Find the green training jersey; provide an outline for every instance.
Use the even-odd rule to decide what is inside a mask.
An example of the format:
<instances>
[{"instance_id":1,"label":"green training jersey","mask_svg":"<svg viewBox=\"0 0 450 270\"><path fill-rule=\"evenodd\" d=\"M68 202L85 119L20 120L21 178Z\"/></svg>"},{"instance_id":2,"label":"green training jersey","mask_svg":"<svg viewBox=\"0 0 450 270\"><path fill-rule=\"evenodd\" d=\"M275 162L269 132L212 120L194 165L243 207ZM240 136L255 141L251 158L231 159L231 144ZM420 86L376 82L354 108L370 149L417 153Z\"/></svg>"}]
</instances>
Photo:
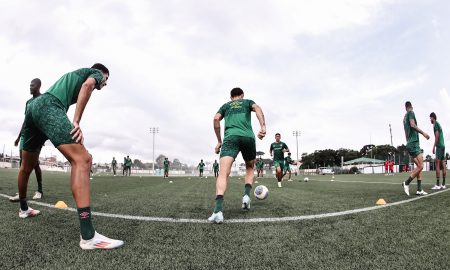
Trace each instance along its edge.
<instances>
[{"instance_id":1,"label":"green training jersey","mask_svg":"<svg viewBox=\"0 0 450 270\"><path fill-rule=\"evenodd\" d=\"M251 117L252 107L255 102L251 100L245 99L240 99L238 100L231 101L225 104L219 109L218 113L224 117L225 121L225 125L224 138L235 135L236 136L255 138L252 128L251 123Z\"/></svg>"},{"instance_id":2,"label":"green training jersey","mask_svg":"<svg viewBox=\"0 0 450 270\"><path fill-rule=\"evenodd\" d=\"M197 167L201 170L203 170L203 169L205 165L206 164L202 162L200 163L199 163Z\"/></svg>"},{"instance_id":3,"label":"green training jersey","mask_svg":"<svg viewBox=\"0 0 450 270\"><path fill-rule=\"evenodd\" d=\"M257 168L259 169L263 169L264 165L264 162L261 160L257 162Z\"/></svg>"},{"instance_id":4,"label":"green training jersey","mask_svg":"<svg viewBox=\"0 0 450 270\"><path fill-rule=\"evenodd\" d=\"M168 169L169 167L170 162L168 160L164 160L163 165L164 165L164 169Z\"/></svg>"},{"instance_id":5,"label":"green training jersey","mask_svg":"<svg viewBox=\"0 0 450 270\"><path fill-rule=\"evenodd\" d=\"M403 122L404 126L405 133L407 141L407 144L416 143L420 142L419 141L419 138L418 133L416 130L411 127L410 122L410 118L411 120L412 118L417 126L417 123L414 112L412 111L410 111L405 114Z\"/></svg>"},{"instance_id":6,"label":"green training jersey","mask_svg":"<svg viewBox=\"0 0 450 270\"><path fill-rule=\"evenodd\" d=\"M117 160L113 159L111 163L113 165L111 166L115 168L117 165Z\"/></svg>"},{"instance_id":7,"label":"green training jersey","mask_svg":"<svg viewBox=\"0 0 450 270\"><path fill-rule=\"evenodd\" d=\"M434 132L435 134L437 130L439 133L439 137L438 141L436 145L438 147L445 147L444 138L441 126L437 121L435 121L434 128Z\"/></svg>"},{"instance_id":8,"label":"green training jersey","mask_svg":"<svg viewBox=\"0 0 450 270\"><path fill-rule=\"evenodd\" d=\"M288 147L285 143L280 141L280 142L277 143L277 142L272 143L270 147L270 152L274 151L273 152L273 160L284 161L284 154L283 149L288 149Z\"/></svg>"},{"instance_id":9,"label":"green training jersey","mask_svg":"<svg viewBox=\"0 0 450 270\"><path fill-rule=\"evenodd\" d=\"M288 155L285 159L285 165L290 166L288 165L292 164L292 158L289 156Z\"/></svg>"},{"instance_id":10,"label":"green training jersey","mask_svg":"<svg viewBox=\"0 0 450 270\"><path fill-rule=\"evenodd\" d=\"M219 172L219 163L215 162L214 164L213 162L213 170L217 172L218 170Z\"/></svg>"},{"instance_id":11,"label":"green training jersey","mask_svg":"<svg viewBox=\"0 0 450 270\"><path fill-rule=\"evenodd\" d=\"M129 167L131 167L132 163L132 162L131 158L126 158L125 161L125 165Z\"/></svg>"},{"instance_id":12,"label":"green training jersey","mask_svg":"<svg viewBox=\"0 0 450 270\"><path fill-rule=\"evenodd\" d=\"M47 93L51 94L60 100L67 112L69 106L76 103L82 84L89 78L94 78L96 81L96 88L100 88L99 87L103 79L103 75L101 71L96 69L88 68L83 68L70 72L64 75L53 85L48 89Z\"/></svg>"}]
</instances>

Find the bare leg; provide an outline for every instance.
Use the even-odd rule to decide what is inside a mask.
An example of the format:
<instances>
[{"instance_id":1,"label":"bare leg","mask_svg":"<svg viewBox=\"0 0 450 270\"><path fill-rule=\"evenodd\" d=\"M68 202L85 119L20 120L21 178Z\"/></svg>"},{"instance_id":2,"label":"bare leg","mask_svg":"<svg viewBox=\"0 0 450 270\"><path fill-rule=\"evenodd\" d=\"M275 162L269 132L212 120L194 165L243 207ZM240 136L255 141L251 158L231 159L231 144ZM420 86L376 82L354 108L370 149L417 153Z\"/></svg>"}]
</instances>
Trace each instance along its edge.
<instances>
[{"instance_id":1,"label":"bare leg","mask_svg":"<svg viewBox=\"0 0 450 270\"><path fill-rule=\"evenodd\" d=\"M22 153L22 161L20 169L19 168L18 180L19 198L22 200L26 199L27 189L27 188L29 177L37 162L39 157L39 152L30 152L23 150ZM27 209L23 209L21 210L25 210Z\"/></svg>"},{"instance_id":2,"label":"bare leg","mask_svg":"<svg viewBox=\"0 0 450 270\"><path fill-rule=\"evenodd\" d=\"M222 195L226 192L227 186L227 181L231 171L231 167L234 161L234 159L235 158L226 156L220 158L220 165L221 171L220 169L219 174L216 181L216 195Z\"/></svg>"},{"instance_id":3,"label":"bare leg","mask_svg":"<svg viewBox=\"0 0 450 270\"><path fill-rule=\"evenodd\" d=\"M252 161L245 161L246 167L246 173L245 180L245 184L249 184L251 185L253 184L254 176L254 168L255 160L250 160Z\"/></svg>"},{"instance_id":4,"label":"bare leg","mask_svg":"<svg viewBox=\"0 0 450 270\"><path fill-rule=\"evenodd\" d=\"M66 158L71 164L72 168L71 173L71 183L72 193L77 205L77 208L82 208L89 207L90 203L90 185L89 181L90 165L92 161L91 157L83 145L79 144L65 144L57 147L58 149Z\"/></svg>"}]
</instances>

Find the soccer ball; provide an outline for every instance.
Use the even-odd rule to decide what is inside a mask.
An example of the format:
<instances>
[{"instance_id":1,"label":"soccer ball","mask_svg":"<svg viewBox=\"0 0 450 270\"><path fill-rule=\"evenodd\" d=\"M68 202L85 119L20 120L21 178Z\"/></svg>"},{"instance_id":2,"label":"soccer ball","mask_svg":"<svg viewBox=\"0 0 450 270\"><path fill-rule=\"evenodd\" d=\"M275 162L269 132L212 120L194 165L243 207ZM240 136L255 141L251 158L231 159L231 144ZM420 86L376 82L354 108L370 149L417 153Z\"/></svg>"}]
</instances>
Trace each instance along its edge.
<instances>
[{"instance_id":1,"label":"soccer ball","mask_svg":"<svg viewBox=\"0 0 450 270\"><path fill-rule=\"evenodd\" d=\"M307 178L306 176L304 179L304 182L308 182L309 180L308 176Z\"/></svg>"},{"instance_id":2,"label":"soccer ball","mask_svg":"<svg viewBox=\"0 0 450 270\"><path fill-rule=\"evenodd\" d=\"M173 181L169 181L169 183L173 183Z\"/></svg>"},{"instance_id":3,"label":"soccer ball","mask_svg":"<svg viewBox=\"0 0 450 270\"><path fill-rule=\"evenodd\" d=\"M254 195L257 199L262 200L266 199L268 197L269 193L269 191L267 187L263 185L260 185L256 187L254 191Z\"/></svg>"}]
</instances>

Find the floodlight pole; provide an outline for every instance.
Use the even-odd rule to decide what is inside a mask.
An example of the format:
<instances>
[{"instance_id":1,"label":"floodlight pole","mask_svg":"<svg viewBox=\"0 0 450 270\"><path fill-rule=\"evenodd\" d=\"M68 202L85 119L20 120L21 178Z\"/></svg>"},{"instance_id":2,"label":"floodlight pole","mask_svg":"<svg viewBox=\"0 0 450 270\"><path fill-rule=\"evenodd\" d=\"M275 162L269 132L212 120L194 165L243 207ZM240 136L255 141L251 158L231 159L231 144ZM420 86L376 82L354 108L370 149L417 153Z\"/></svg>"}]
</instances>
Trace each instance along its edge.
<instances>
[{"instance_id":1,"label":"floodlight pole","mask_svg":"<svg viewBox=\"0 0 450 270\"><path fill-rule=\"evenodd\" d=\"M155 134L159 133L159 128L157 127L151 127L150 129L150 133L153 134L153 155L152 170L154 174L155 172L155 155L154 157L155 149Z\"/></svg>"},{"instance_id":2,"label":"floodlight pole","mask_svg":"<svg viewBox=\"0 0 450 270\"><path fill-rule=\"evenodd\" d=\"M296 138L296 143L297 157L297 161L299 160L298 151L298 138L301 134L301 131L296 130L294 131L293 132L293 136L297 137Z\"/></svg>"}]
</instances>

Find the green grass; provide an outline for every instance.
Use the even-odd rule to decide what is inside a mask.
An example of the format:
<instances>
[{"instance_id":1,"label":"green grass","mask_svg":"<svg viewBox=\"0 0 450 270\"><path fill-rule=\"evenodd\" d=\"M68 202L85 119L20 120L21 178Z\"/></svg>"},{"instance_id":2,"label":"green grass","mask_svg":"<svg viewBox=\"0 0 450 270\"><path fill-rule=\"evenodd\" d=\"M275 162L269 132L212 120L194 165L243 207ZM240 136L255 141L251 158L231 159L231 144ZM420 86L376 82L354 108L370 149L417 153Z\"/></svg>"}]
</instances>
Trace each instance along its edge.
<instances>
[{"instance_id":1,"label":"green grass","mask_svg":"<svg viewBox=\"0 0 450 270\"><path fill-rule=\"evenodd\" d=\"M367 212L337 217L301 221L250 223L226 223L230 219L296 216L326 213L374 206L377 199L383 198L389 203L407 199L400 185L406 174L391 177L380 175L337 175L333 183L330 176L309 176L310 182L283 182L283 188L278 189L274 178L257 179L270 189L269 199L262 201L253 200L250 212L241 212L240 207L243 190L243 179L230 178L224 206L225 223L221 225L190 223L149 222L94 216L95 226L99 232L108 236L124 240L127 244L121 249L106 251L84 251L79 248L79 226L75 213L31 204L33 208L40 209L43 214L33 219L18 219L18 204L10 203L5 197L0 197L0 219L1 253L0 269L249 269L450 269L450 192L442 192L437 195L408 203ZM127 178L106 176L97 176L92 182L92 211L127 215L180 218L205 219L211 214L214 204L214 178L203 179L182 177L171 178L172 184L162 178L140 177ZM53 204L62 199L71 207L75 205L71 195L69 175L44 172L44 202ZM17 190L17 170L0 170L0 194L13 195ZM425 175L425 189L431 193L430 187L434 184L434 175L429 173ZM36 190L34 174L30 179L29 196ZM411 192L415 192L415 185L411 185Z\"/></svg>"}]
</instances>

